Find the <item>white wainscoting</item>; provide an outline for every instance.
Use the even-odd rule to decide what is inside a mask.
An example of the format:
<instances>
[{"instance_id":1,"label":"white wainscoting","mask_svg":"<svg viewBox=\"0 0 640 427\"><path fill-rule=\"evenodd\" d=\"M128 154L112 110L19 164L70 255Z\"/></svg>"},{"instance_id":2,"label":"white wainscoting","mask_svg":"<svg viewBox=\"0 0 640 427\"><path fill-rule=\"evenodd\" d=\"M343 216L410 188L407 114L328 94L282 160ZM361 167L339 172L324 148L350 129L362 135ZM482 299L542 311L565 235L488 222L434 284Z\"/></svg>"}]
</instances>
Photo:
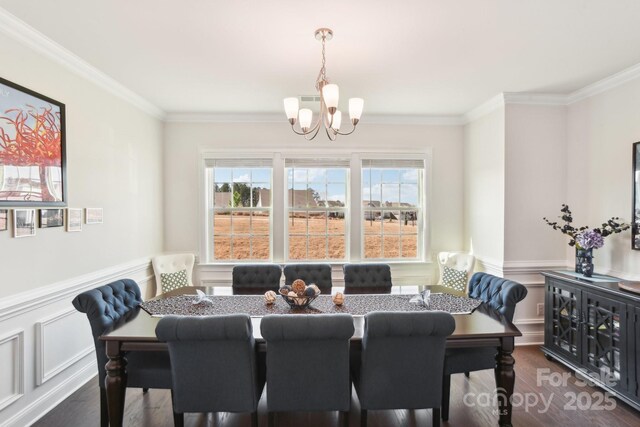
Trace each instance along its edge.
<instances>
[{"instance_id":1,"label":"white wainscoting","mask_svg":"<svg viewBox=\"0 0 640 427\"><path fill-rule=\"evenodd\" d=\"M0 360L3 361L0 365L0 411L19 399L24 395L24 330L18 330L9 333L0 338Z\"/></svg>"},{"instance_id":2,"label":"white wainscoting","mask_svg":"<svg viewBox=\"0 0 640 427\"><path fill-rule=\"evenodd\" d=\"M94 342L91 336L91 329L85 314L78 312L75 308L71 308L36 322L36 385L42 385L58 374L65 371L68 367L76 363L95 350Z\"/></svg>"},{"instance_id":3,"label":"white wainscoting","mask_svg":"<svg viewBox=\"0 0 640 427\"><path fill-rule=\"evenodd\" d=\"M97 374L97 369L94 346L89 324L85 315L76 311L71 302L78 293L127 277L136 281L145 296L148 283L153 286L153 274L149 258L144 258L5 298L0 299L0 331L13 331L0 336L0 423L2 427L22 427L30 425L41 417Z\"/></svg>"}]
</instances>

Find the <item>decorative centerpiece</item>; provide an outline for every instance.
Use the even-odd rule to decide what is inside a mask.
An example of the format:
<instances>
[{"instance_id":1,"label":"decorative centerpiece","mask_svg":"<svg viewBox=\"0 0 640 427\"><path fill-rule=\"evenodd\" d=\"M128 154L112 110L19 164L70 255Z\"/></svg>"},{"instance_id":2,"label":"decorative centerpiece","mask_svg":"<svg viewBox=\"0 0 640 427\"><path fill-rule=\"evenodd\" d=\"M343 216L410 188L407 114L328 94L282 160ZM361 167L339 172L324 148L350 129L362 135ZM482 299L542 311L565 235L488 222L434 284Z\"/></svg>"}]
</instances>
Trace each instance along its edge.
<instances>
[{"instance_id":1,"label":"decorative centerpiece","mask_svg":"<svg viewBox=\"0 0 640 427\"><path fill-rule=\"evenodd\" d=\"M619 217L613 217L603 224L598 228L591 228L584 226L577 228L572 225L573 218L572 213L568 205L563 204L561 210L562 215L559 217L565 224L560 224L556 221L552 222L544 216L543 220L555 230L559 230L570 237L569 245L576 247L576 254L575 273L581 273L587 277L591 277L593 273L593 249L601 248L604 244L604 238L612 234L617 234L630 228L630 224L621 221Z\"/></svg>"},{"instance_id":2,"label":"decorative centerpiece","mask_svg":"<svg viewBox=\"0 0 640 427\"><path fill-rule=\"evenodd\" d=\"M314 284L307 286L303 280L297 279L290 286L286 285L279 289L279 293L288 304L293 308L307 308L313 300L321 293L320 289Z\"/></svg>"}]
</instances>

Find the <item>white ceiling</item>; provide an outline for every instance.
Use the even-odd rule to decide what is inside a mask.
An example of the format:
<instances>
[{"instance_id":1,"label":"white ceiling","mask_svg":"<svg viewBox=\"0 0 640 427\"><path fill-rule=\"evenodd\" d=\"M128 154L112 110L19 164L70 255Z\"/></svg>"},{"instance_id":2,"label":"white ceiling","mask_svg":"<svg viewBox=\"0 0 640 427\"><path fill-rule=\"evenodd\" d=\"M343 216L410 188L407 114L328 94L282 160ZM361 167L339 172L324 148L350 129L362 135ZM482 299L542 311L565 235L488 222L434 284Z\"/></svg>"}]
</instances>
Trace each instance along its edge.
<instances>
[{"instance_id":1,"label":"white ceiling","mask_svg":"<svg viewBox=\"0 0 640 427\"><path fill-rule=\"evenodd\" d=\"M336 1L280 0L276 1L134 0L89 1L85 0L0 0L1 7L166 112L281 113L283 97L315 93L314 83L320 66L321 46L313 37L314 29L324 26L334 29L334 39L327 44L327 75L341 87L341 109L346 109L346 98L356 96L365 98L365 114L454 115L465 113L500 92L569 93L640 62L640 0L415 0L395 1L364 0Z\"/></svg>"}]
</instances>

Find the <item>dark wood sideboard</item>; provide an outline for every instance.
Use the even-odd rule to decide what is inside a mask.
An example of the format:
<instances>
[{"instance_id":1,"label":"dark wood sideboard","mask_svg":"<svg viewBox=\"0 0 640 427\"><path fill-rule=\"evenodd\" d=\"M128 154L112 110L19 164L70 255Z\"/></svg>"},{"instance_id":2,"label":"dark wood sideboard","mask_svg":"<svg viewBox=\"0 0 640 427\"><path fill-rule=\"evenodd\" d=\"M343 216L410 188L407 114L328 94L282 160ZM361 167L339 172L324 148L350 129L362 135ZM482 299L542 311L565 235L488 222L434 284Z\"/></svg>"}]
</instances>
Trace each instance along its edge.
<instances>
[{"instance_id":1,"label":"dark wood sideboard","mask_svg":"<svg viewBox=\"0 0 640 427\"><path fill-rule=\"evenodd\" d=\"M548 271L542 273L545 278L545 338L542 350L547 358L559 361L589 380L640 411L640 294L620 289L618 284L621 279L609 276L597 276L591 279L580 276L573 276L570 272Z\"/></svg>"}]
</instances>

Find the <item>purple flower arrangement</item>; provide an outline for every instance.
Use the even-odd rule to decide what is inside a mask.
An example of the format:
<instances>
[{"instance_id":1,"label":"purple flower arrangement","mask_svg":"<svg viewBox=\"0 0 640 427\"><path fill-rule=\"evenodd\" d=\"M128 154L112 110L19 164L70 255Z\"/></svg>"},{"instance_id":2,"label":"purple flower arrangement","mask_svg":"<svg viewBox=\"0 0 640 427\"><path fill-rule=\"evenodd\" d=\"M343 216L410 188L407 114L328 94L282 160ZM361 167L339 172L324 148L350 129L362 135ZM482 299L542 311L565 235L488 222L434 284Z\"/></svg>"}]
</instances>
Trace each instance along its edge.
<instances>
[{"instance_id":1,"label":"purple flower arrangement","mask_svg":"<svg viewBox=\"0 0 640 427\"><path fill-rule=\"evenodd\" d=\"M583 231L576 236L576 242L579 247L583 249L596 249L601 248L604 244L604 238L601 233L596 232L596 230L588 229Z\"/></svg>"},{"instance_id":2,"label":"purple flower arrangement","mask_svg":"<svg viewBox=\"0 0 640 427\"><path fill-rule=\"evenodd\" d=\"M605 223L602 223L601 227L591 229L587 226L583 226L577 228L572 225L573 217L568 205L563 204L561 210L562 215L559 217L565 224L560 224L556 221L551 221L545 217L543 220L555 230L559 230L562 233L570 237L569 245L574 246L578 249L594 249L601 248L604 244L604 238L609 235L619 233L630 228L630 225L620 220L620 217L613 217Z\"/></svg>"}]
</instances>

